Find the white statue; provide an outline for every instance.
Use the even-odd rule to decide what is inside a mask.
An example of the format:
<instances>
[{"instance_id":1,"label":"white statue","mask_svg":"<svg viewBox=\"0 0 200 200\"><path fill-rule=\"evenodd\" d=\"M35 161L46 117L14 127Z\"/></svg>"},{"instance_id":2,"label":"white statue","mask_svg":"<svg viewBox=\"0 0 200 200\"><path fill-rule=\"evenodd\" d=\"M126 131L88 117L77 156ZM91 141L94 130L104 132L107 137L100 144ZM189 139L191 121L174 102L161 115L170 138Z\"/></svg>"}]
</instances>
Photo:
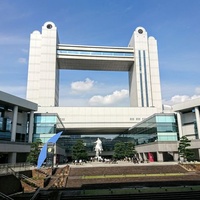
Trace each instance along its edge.
<instances>
[{"instance_id":1,"label":"white statue","mask_svg":"<svg viewBox=\"0 0 200 200\"><path fill-rule=\"evenodd\" d=\"M99 161L101 159L100 155L103 150L102 145L102 141L98 138L96 142L93 143L96 143L95 149L96 155L96 157Z\"/></svg>"}]
</instances>

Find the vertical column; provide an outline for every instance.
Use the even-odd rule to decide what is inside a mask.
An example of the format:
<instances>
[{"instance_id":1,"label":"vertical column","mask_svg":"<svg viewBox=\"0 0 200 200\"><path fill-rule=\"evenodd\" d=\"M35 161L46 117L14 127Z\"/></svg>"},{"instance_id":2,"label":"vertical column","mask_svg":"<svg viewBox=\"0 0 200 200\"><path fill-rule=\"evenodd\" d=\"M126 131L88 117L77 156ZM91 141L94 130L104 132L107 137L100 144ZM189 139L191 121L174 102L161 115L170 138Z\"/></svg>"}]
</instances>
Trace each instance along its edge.
<instances>
[{"instance_id":1,"label":"vertical column","mask_svg":"<svg viewBox=\"0 0 200 200\"><path fill-rule=\"evenodd\" d=\"M197 107L195 107L195 114L197 127L198 137L199 140L200 138L200 119L199 108Z\"/></svg>"},{"instance_id":2,"label":"vertical column","mask_svg":"<svg viewBox=\"0 0 200 200\"><path fill-rule=\"evenodd\" d=\"M148 153L143 152L145 153L143 153L144 161L148 161Z\"/></svg>"},{"instance_id":3,"label":"vertical column","mask_svg":"<svg viewBox=\"0 0 200 200\"><path fill-rule=\"evenodd\" d=\"M178 161L178 157L179 157L178 153L174 152L173 153L173 159L174 161Z\"/></svg>"},{"instance_id":4,"label":"vertical column","mask_svg":"<svg viewBox=\"0 0 200 200\"><path fill-rule=\"evenodd\" d=\"M15 142L16 138L16 134L17 124L17 120L18 110L18 106L14 106L13 113L12 123L11 136L11 141Z\"/></svg>"},{"instance_id":5,"label":"vertical column","mask_svg":"<svg viewBox=\"0 0 200 200\"><path fill-rule=\"evenodd\" d=\"M159 152L157 152L157 161L159 162L163 162L163 153Z\"/></svg>"},{"instance_id":6,"label":"vertical column","mask_svg":"<svg viewBox=\"0 0 200 200\"><path fill-rule=\"evenodd\" d=\"M28 132L29 130L28 135L28 142L31 143L32 141L33 132L34 118L34 111L31 111L30 114L29 124L29 128Z\"/></svg>"},{"instance_id":7,"label":"vertical column","mask_svg":"<svg viewBox=\"0 0 200 200\"><path fill-rule=\"evenodd\" d=\"M198 158L196 159L200 159L200 149L198 149Z\"/></svg>"},{"instance_id":8,"label":"vertical column","mask_svg":"<svg viewBox=\"0 0 200 200\"><path fill-rule=\"evenodd\" d=\"M29 58L28 76L27 87L27 99L36 103L41 106L58 106L59 100L59 70L57 64L57 41L58 43L57 29L54 23L50 22L46 22L42 28L42 34L38 31L34 31L31 35L30 45Z\"/></svg>"},{"instance_id":9,"label":"vertical column","mask_svg":"<svg viewBox=\"0 0 200 200\"><path fill-rule=\"evenodd\" d=\"M138 156L140 163L143 159L143 156L142 158L141 153L138 153L137 158Z\"/></svg>"},{"instance_id":10,"label":"vertical column","mask_svg":"<svg viewBox=\"0 0 200 200\"><path fill-rule=\"evenodd\" d=\"M15 164L16 163L17 153L15 152L11 152L13 153L9 153L8 156L8 163Z\"/></svg>"},{"instance_id":11,"label":"vertical column","mask_svg":"<svg viewBox=\"0 0 200 200\"><path fill-rule=\"evenodd\" d=\"M177 119L178 125L179 137L180 139L183 135L182 126L181 113L179 112L177 112Z\"/></svg>"},{"instance_id":12,"label":"vertical column","mask_svg":"<svg viewBox=\"0 0 200 200\"><path fill-rule=\"evenodd\" d=\"M138 85L137 80L138 79L137 76L138 72L137 74L138 69L133 65L132 65L129 72L129 90L130 106L133 107L137 107L139 104L138 100L139 96L138 97L139 93L137 91L136 86Z\"/></svg>"},{"instance_id":13,"label":"vertical column","mask_svg":"<svg viewBox=\"0 0 200 200\"><path fill-rule=\"evenodd\" d=\"M28 75L27 86L26 95L26 99L34 102L40 105L39 89L40 77L40 72L41 54L41 43L42 37L39 31L35 31L31 34L30 39L29 60L28 67Z\"/></svg>"},{"instance_id":14,"label":"vertical column","mask_svg":"<svg viewBox=\"0 0 200 200\"><path fill-rule=\"evenodd\" d=\"M151 88L152 96L152 106L156 107L158 110L158 112L162 112L162 101L161 92L160 79L159 66L158 51L157 46L157 42L155 38L153 37L149 37L148 41L149 53L149 65L150 73L149 71L150 84L149 84ZM150 91L149 94L151 94Z\"/></svg>"},{"instance_id":15,"label":"vertical column","mask_svg":"<svg viewBox=\"0 0 200 200\"><path fill-rule=\"evenodd\" d=\"M134 32L131 39L129 43L129 47L133 47L134 49L134 65L129 72L129 84L130 102L130 106L133 107L147 107L147 106L146 102L150 102L149 98L147 101L147 93L149 97L150 96L151 90L149 85L150 83L149 75L148 48L148 39L147 33L145 29L141 27L138 27ZM149 90L147 92L147 85Z\"/></svg>"},{"instance_id":16,"label":"vertical column","mask_svg":"<svg viewBox=\"0 0 200 200\"><path fill-rule=\"evenodd\" d=\"M59 94L59 80L58 82L59 76L59 72L57 64L57 29L54 23L50 22L47 22L43 25L42 30L41 51L41 56L40 71L39 92L38 90L39 96L39 105L44 106L58 106L59 98L58 100Z\"/></svg>"}]
</instances>

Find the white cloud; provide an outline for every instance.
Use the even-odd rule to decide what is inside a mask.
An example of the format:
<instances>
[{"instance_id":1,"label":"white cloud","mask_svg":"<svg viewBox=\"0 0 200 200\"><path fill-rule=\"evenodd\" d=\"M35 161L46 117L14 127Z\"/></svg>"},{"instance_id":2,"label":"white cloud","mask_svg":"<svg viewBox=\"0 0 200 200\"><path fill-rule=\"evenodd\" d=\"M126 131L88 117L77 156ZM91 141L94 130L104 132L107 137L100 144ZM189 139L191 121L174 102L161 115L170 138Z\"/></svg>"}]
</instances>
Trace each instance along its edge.
<instances>
[{"instance_id":1,"label":"white cloud","mask_svg":"<svg viewBox=\"0 0 200 200\"><path fill-rule=\"evenodd\" d=\"M176 95L171 98L171 102L174 104L186 101L190 99L190 97L186 95Z\"/></svg>"},{"instance_id":2,"label":"white cloud","mask_svg":"<svg viewBox=\"0 0 200 200\"><path fill-rule=\"evenodd\" d=\"M197 86L195 89L195 86L191 85L174 85L174 86L169 84L168 86L166 85L165 84L164 91L165 91L164 93L166 96L167 97L163 99L163 105L167 105L171 106L175 104L181 103L186 101L198 98L200 98L200 86ZM177 91L179 91L179 94L177 94Z\"/></svg>"},{"instance_id":3,"label":"white cloud","mask_svg":"<svg viewBox=\"0 0 200 200\"><path fill-rule=\"evenodd\" d=\"M22 64L26 64L27 63L26 58L20 58L19 57L18 62Z\"/></svg>"},{"instance_id":4,"label":"white cloud","mask_svg":"<svg viewBox=\"0 0 200 200\"><path fill-rule=\"evenodd\" d=\"M165 101L167 100L163 100L163 104L166 105L172 105L184 102L190 100L198 98L200 98L200 95L195 95L191 96L185 95L177 95L173 96L170 100Z\"/></svg>"},{"instance_id":5,"label":"white cloud","mask_svg":"<svg viewBox=\"0 0 200 200\"><path fill-rule=\"evenodd\" d=\"M200 87L197 87L195 90L196 95L197 94L200 94Z\"/></svg>"},{"instance_id":6,"label":"white cloud","mask_svg":"<svg viewBox=\"0 0 200 200\"><path fill-rule=\"evenodd\" d=\"M78 93L85 92L91 90L94 85L94 81L89 79L90 78L86 78L85 81L80 81L72 82L71 84L71 88L73 92Z\"/></svg>"},{"instance_id":7,"label":"white cloud","mask_svg":"<svg viewBox=\"0 0 200 200\"><path fill-rule=\"evenodd\" d=\"M103 96L100 95L94 96L91 98L90 97L89 103L90 105L95 106L110 105L118 102L128 97L129 91L124 89L120 90L122 91L116 91L109 95Z\"/></svg>"}]
</instances>

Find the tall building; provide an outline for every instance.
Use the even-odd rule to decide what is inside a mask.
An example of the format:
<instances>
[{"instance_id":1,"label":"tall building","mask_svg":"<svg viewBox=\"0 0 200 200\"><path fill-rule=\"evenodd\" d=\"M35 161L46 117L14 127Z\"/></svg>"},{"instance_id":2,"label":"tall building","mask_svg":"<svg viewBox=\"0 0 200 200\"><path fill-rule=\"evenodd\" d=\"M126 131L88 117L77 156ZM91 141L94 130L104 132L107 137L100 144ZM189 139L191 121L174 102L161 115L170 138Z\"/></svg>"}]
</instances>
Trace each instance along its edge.
<instances>
[{"instance_id":1,"label":"tall building","mask_svg":"<svg viewBox=\"0 0 200 200\"><path fill-rule=\"evenodd\" d=\"M35 31L31 34L27 89L27 100L16 97L0 91L0 151L1 157L0 161L15 163L25 161L27 154L30 150L30 143L39 137L44 144L57 133L63 131L62 135L54 147L55 156L54 161L63 162L66 157L70 158L72 154L72 148L78 139L82 139L89 155L94 157L94 143L99 137L103 145L103 151L102 156L110 157L113 155L114 145L118 142L133 142L137 145L136 148L140 160L148 160L150 155L156 161L163 161L178 160L178 140L183 136L187 136L191 141L191 146L196 160L200 160L200 116L199 112L200 104L200 99L196 99L180 104L174 105L172 110L166 114L162 109L157 42L153 37L148 37L146 30L142 27L136 28L130 40L128 47L94 46L61 44L58 38L57 28L54 23L50 22L46 22L43 26L41 32ZM76 70L122 71L126 71L129 76L129 89L130 107L78 107L63 107L59 106L59 74L64 70L70 70Z\"/></svg>"},{"instance_id":2,"label":"tall building","mask_svg":"<svg viewBox=\"0 0 200 200\"><path fill-rule=\"evenodd\" d=\"M137 27L134 32L127 47L95 46L63 44L59 42L57 28L53 22L47 22L43 25L41 33L35 30L31 35L28 76L27 93L27 99L38 103L38 114L35 115L35 124L34 139L41 138L44 143L59 130L63 130L62 139L58 143L65 148L65 152L69 155L72 147L77 139L83 139L89 152L93 153L93 144L99 136L103 141L105 150L103 155L109 155L113 150L114 145L118 140L128 141L132 141L138 144L137 150L143 159L147 158L149 149L158 161L171 159L178 160L177 141L179 137L177 123L176 115L172 114L167 115L163 114L161 92L158 57L157 42L154 37L149 37L146 31L143 27ZM59 75L62 70L87 70L110 71L126 71L129 76L129 89L130 107L77 107L59 107ZM163 141L165 144L165 151L163 148Z\"/></svg>"},{"instance_id":3,"label":"tall building","mask_svg":"<svg viewBox=\"0 0 200 200\"><path fill-rule=\"evenodd\" d=\"M144 108L155 107L159 113L162 111L162 104L160 82L158 59L157 44L156 40L152 37L148 37L146 30L141 27L136 28L129 43L128 47L89 46L77 45L68 45L59 43L57 28L53 22L46 22L42 28L42 32L35 31L31 34L29 60L27 92L27 99L36 102L39 106L44 107L48 106L55 107L59 107L59 75L60 69L83 70L115 71L127 71L129 74L130 107L137 107Z\"/></svg>"},{"instance_id":4,"label":"tall building","mask_svg":"<svg viewBox=\"0 0 200 200\"><path fill-rule=\"evenodd\" d=\"M30 41L29 64L28 72L27 95L27 99L38 104L38 114L35 115L35 121L41 122L35 124L34 139L39 138L45 142L59 130L63 130L62 136L63 140L59 143L65 145L66 153L77 138L90 138L90 142L86 141L91 153L93 143L98 135L105 139L104 143L108 144L108 152L110 144L109 141L124 133L130 128L153 114L162 112L162 105L160 81L157 45L155 38L149 37L146 31L143 27L139 27L134 31L129 43L128 47L95 46L62 44L59 40L57 28L53 22L46 22L42 27L42 32L35 31L31 34ZM109 71L126 71L129 76L129 89L130 107L77 107L59 107L59 74L64 70L70 70L88 70ZM59 129L57 124L63 125ZM59 120L59 124L54 122Z\"/></svg>"},{"instance_id":5,"label":"tall building","mask_svg":"<svg viewBox=\"0 0 200 200\"><path fill-rule=\"evenodd\" d=\"M72 154L72 148L78 139L82 139L87 149L89 156L95 156L94 143L99 137L103 145L103 151L102 156L112 157L114 146L119 141L135 143L139 159L145 161L151 156L155 161L161 161L178 160L178 141L182 136L186 136L191 140L191 144L196 160L200 160L200 116L199 111L200 103L199 99L194 100L175 105L171 111L165 114L162 108L157 42L154 37L148 37L146 30L142 27L136 28L130 40L128 47L94 46L61 44L59 41L57 29L54 23L50 22L46 22L43 26L41 32L35 31L31 34L27 88L27 100L25 100L0 92L0 153L6 155L7 161L12 163L22 161L30 150L30 141L40 138L44 144L58 132L64 131L54 147L55 159L60 162L64 161L66 157L70 158ZM63 107L59 106L59 76L62 70L70 70L76 70L122 71L126 71L129 76L129 89L130 107L78 107ZM22 148L21 142L24 143Z\"/></svg>"}]
</instances>

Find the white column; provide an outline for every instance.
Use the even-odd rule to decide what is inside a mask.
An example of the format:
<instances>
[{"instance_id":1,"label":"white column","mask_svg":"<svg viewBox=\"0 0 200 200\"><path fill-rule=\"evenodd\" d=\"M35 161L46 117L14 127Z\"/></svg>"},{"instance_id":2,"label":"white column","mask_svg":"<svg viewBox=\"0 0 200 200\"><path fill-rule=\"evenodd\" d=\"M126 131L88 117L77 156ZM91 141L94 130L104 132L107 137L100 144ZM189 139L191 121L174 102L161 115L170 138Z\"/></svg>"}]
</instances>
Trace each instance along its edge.
<instances>
[{"instance_id":1,"label":"white column","mask_svg":"<svg viewBox=\"0 0 200 200\"><path fill-rule=\"evenodd\" d=\"M177 112L177 119L178 125L179 137L181 138L183 136L182 125L181 113L179 112Z\"/></svg>"},{"instance_id":2,"label":"white column","mask_svg":"<svg viewBox=\"0 0 200 200\"><path fill-rule=\"evenodd\" d=\"M200 119L199 108L197 107L195 107L195 114L197 127L198 137L199 140L200 138Z\"/></svg>"},{"instance_id":3,"label":"white column","mask_svg":"<svg viewBox=\"0 0 200 200\"><path fill-rule=\"evenodd\" d=\"M16 138L16 134L17 124L18 108L18 106L14 106L13 113L12 124L11 137L11 141L15 142Z\"/></svg>"},{"instance_id":4,"label":"white column","mask_svg":"<svg viewBox=\"0 0 200 200\"><path fill-rule=\"evenodd\" d=\"M147 161L148 159L148 153L143 152L145 153L143 153L144 161Z\"/></svg>"},{"instance_id":5,"label":"white column","mask_svg":"<svg viewBox=\"0 0 200 200\"><path fill-rule=\"evenodd\" d=\"M13 153L9 153L8 156L8 163L15 164L16 163L17 153L15 152L11 152Z\"/></svg>"},{"instance_id":6,"label":"white column","mask_svg":"<svg viewBox=\"0 0 200 200\"><path fill-rule=\"evenodd\" d=\"M173 157L174 161L178 161L179 154L174 152L173 155Z\"/></svg>"},{"instance_id":7,"label":"white column","mask_svg":"<svg viewBox=\"0 0 200 200\"><path fill-rule=\"evenodd\" d=\"M140 161L142 160L141 154L139 153L137 153L137 156Z\"/></svg>"},{"instance_id":8,"label":"white column","mask_svg":"<svg viewBox=\"0 0 200 200\"><path fill-rule=\"evenodd\" d=\"M140 162L143 161L145 161L144 153L140 152L139 154Z\"/></svg>"},{"instance_id":9,"label":"white column","mask_svg":"<svg viewBox=\"0 0 200 200\"><path fill-rule=\"evenodd\" d=\"M157 161L159 162L163 162L163 153L159 152L157 152Z\"/></svg>"},{"instance_id":10,"label":"white column","mask_svg":"<svg viewBox=\"0 0 200 200\"><path fill-rule=\"evenodd\" d=\"M28 142L31 143L32 143L33 130L34 120L34 111L31 111L30 114L29 124L28 135Z\"/></svg>"}]
</instances>

